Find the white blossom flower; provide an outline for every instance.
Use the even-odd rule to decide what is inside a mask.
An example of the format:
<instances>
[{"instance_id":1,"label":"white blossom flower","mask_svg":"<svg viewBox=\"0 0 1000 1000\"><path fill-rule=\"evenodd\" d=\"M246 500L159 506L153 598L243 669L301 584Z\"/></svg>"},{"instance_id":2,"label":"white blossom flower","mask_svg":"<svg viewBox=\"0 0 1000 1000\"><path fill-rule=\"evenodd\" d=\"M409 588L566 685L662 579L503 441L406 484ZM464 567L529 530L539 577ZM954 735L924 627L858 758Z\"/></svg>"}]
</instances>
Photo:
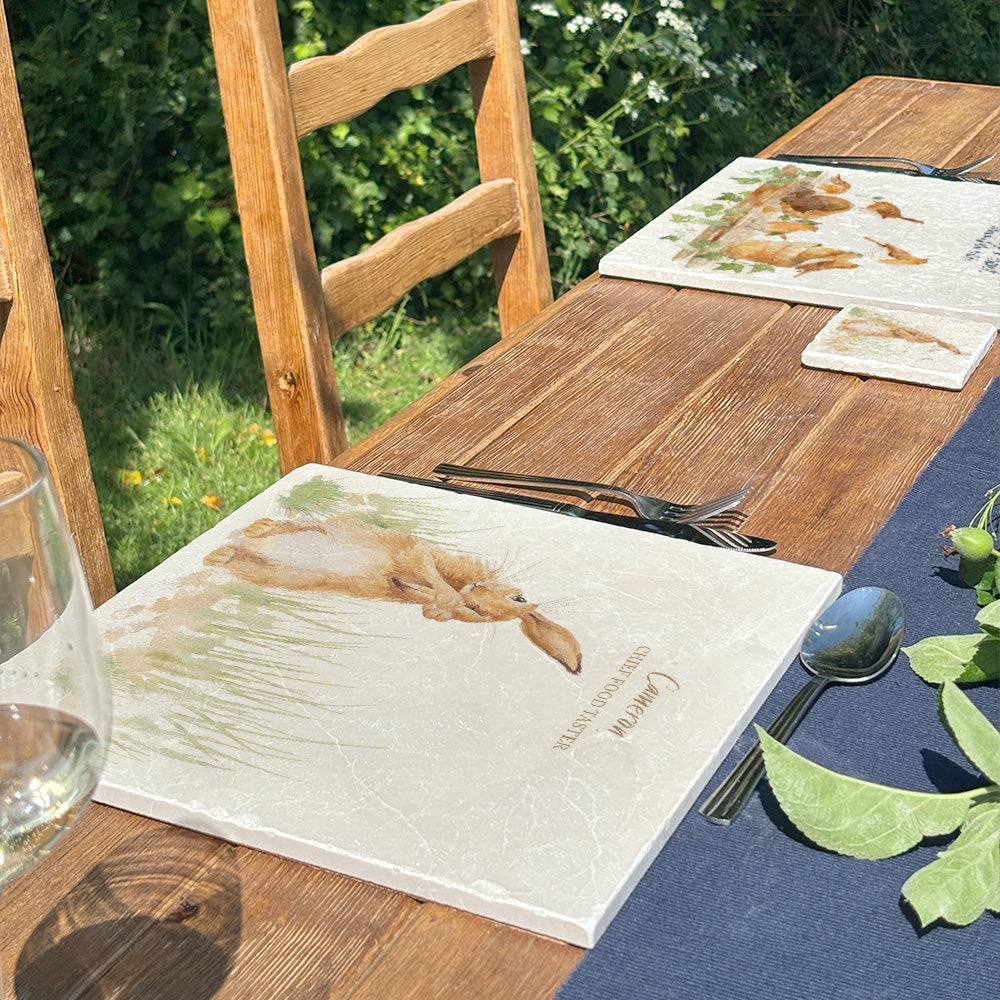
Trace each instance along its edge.
<instances>
[{"instance_id":1,"label":"white blossom flower","mask_svg":"<svg viewBox=\"0 0 1000 1000\"><path fill-rule=\"evenodd\" d=\"M549 2L537 2L530 5L530 9L546 17L559 17L559 12L553 3Z\"/></svg>"},{"instance_id":2,"label":"white blossom flower","mask_svg":"<svg viewBox=\"0 0 1000 1000\"><path fill-rule=\"evenodd\" d=\"M690 21L679 15L672 9L662 9L656 12L655 18L657 25L662 28L669 28L681 36L694 36L694 29Z\"/></svg>"},{"instance_id":3,"label":"white blossom flower","mask_svg":"<svg viewBox=\"0 0 1000 1000\"><path fill-rule=\"evenodd\" d=\"M526 56L530 54L531 49L531 45L527 40L522 37L520 40L520 49L522 56Z\"/></svg>"},{"instance_id":4,"label":"white blossom flower","mask_svg":"<svg viewBox=\"0 0 1000 1000\"><path fill-rule=\"evenodd\" d=\"M653 80L649 80L647 86L647 95L649 99L658 104L667 100L668 96L667 92L660 84Z\"/></svg>"},{"instance_id":5,"label":"white blossom flower","mask_svg":"<svg viewBox=\"0 0 1000 1000\"><path fill-rule=\"evenodd\" d=\"M715 106L718 111L723 114L734 116L738 115L740 111L739 105L732 99L727 96L714 95L712 99Z\"/></svg>"},{"instance_id":6,"label":"white blossom flower","mask_svg":"<svg viewBox=\"0 0 1000 1000\"><path fill-rule=\"evenodd\" d=\"M639 84L643 82L645 78L644 74L640 71L634 71L630 78L630 84L634 86Z\"/></svg>"},{"instance_id":7,"label":"white blossom flower","mask_svg":"<svg viewBox=\"0 0 1000 1000\"><path fill-rule=\"evenodd\" d=\"M588 31L593 27L595 23L593 19L584 15L575 15L566 25L567 30L574 34L578 34Z\"/></svg>"},{"instance_id":8,"label":"white blossom flower","mask_svg":"<svg viewBox=\"0 0 1000 1000\"><path fill-rule=\"evenodd\" d=\"M601 4L600 13L602 20L621 24L628 15L628 11L620 4L616 2L605 2Z\"/></svg>"}]
</instances>

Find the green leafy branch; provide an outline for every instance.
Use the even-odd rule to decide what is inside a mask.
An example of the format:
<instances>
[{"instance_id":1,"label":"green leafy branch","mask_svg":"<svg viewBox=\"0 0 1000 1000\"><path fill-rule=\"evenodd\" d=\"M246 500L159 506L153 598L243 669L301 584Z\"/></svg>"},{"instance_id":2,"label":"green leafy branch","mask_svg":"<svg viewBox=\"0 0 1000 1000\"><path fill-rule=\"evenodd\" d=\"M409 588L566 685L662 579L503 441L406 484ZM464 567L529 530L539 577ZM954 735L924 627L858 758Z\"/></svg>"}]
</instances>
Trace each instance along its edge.
<instances>
[{"instance_id":1,"label":"green leafy branch","mask_svg":"<svg viewBox=\"0 0 1000 1000\"><path fill-rule=\"evenodd\" d=\"M903 650L908 656L912 669L928 683L939 684L949 681L957 683L976 683L1000 680L1000 602L995 601L981 609L976 618L982 630L978 633L963 635L949 635L929 637Z\"/></svg>"},{"instance_id":2,"label":"green leafy branch","mask_svg":"<svg viewBox=\"0 0 1000 1000\"><path fill-rule=\"evenodd\" d=\"M876 784L833 772L794 753L758 728L769 782L783 811L799 830L818 845L841 854L872 860L901 854L928 838L958 834L935 860L908 877L901 890L924 928L937 921L965 927L987 911L1000 915L1000 733L957 685L1000 680L1000 601L993 600L977 613L978 634L932 636L904 649L913 670L926 682L938 685L938 715L963 753L988 781L983 786L956 793L922 793Z\"/></svg>"},{"instance_id":3,"label":"green leafy branch","mask_svg":"<svg viewBox=\"0 0 1000 1000\"><path fill-rule=\"evenodd\" d=\"M953 681L946 681L939 690L938 704L941 717L964 754L992 783L959 793L925 793L893 788L838 774L800 757L757 726L771 787L782 809L799 830L820 846L837 853L872 860L904 853L929 837L941 837L958 831L958 835L931 863L915 872L903 883L902 892L924 928L937 921L962 926L971 923L988 910L1000 915L1000 734Z\"/></svg>"},{"instance_id":4,"label":"green leafy branch","mask_svg":"<svg viewBox=\"0 0 1000 1000\"><path fill-rule=\"evenodd\" d=\"M979 605L986 605L1000 598L1000 572L998 568L1000 557L996 541L995 506L1000 498L1000 484L988 491L986 503L979 510L968 527L951 527L942 533L949 536L954 547L960 557L959 574L963 581L976 590Z\"/></svg>"}]
</instances>

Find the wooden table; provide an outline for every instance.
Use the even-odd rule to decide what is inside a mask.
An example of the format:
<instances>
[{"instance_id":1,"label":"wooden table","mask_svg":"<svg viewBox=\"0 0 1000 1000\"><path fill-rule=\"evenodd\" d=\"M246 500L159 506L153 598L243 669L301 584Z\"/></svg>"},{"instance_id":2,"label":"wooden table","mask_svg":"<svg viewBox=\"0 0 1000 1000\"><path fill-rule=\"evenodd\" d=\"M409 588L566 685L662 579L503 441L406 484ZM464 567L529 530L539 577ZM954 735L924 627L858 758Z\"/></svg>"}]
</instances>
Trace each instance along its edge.
<instances>
[{"instance_id":1,"label":"wooden table","mask_svg":"<svg viewBox=\"0 0 1000 1000\"><path fill-rule=\"evenodd\" d=\"M693 482L704 495L752 484L747 531L779 540L779 557L843 572L851 565L928 460L957 428L1000 368L999 342L960 393L802 368L799 353L834 312L828 309L591 276L520 331L482 355L342 457L343 464L364 472L392 471L426 476L437 461L450 460L624 482L650 493L676 493L676 483ZM54 978L78 984L71 997L251 1000L550 997L582 955L575 947L338 875L95 804L51 858L6 890L0 908L6 997L50 997ZM961 163L1000 148L1000 88L888 78L863 79L765 151L898 153L937 163ZM999 160L988 165L993 180L1000 179Z\"/></svg>"}]
</instances>

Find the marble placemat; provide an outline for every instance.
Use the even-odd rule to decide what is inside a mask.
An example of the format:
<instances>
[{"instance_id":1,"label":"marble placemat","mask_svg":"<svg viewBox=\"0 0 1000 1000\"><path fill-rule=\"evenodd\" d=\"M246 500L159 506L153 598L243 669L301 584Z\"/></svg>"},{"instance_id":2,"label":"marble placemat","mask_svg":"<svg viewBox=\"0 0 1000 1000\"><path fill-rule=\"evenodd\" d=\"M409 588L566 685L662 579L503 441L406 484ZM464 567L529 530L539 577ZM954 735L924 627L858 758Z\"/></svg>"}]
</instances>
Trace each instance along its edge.
<instances>
[{"instance_id":1,"label":"marble placemat","mask_svg":"<svg viewBox=\"0 0 1000 1000\"><path fill-rule=\"evenodd\" d=\"M588 946L593 944L754 712L791 661L809 624L840 593L841 577L822 570L327 467L299 468L101 607L97 615L112 657L115 724L113 748L96 799Z\"/></svg>"},{"instance_id":2,"label":"marble placemat","mask_svg":"<svg viewBox=\"0 0 1000 1000\"><path fill-rule=\"evenodd\" d=\"M1000 187L852 168L817 167L741 156L600 259L600 274L834 307L860 306L918 311L995 324L1000 309Z\"/></svg>"}]
</instances>

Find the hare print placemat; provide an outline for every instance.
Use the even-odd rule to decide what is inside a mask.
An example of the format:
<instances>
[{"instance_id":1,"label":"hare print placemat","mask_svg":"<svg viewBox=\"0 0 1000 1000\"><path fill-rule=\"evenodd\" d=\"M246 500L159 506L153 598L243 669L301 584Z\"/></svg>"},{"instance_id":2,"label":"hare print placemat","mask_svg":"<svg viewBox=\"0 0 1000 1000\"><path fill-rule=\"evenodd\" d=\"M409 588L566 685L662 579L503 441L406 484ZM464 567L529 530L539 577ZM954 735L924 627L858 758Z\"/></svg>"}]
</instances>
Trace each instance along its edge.
<instances>
[{"instance_id":1,"label":"hare print placemat","mask_svg":"<svg viewBox=\"0 0 1000 1000\"><path fill-rule=\"evenodd\" d=\"M99 800L588 946L592 945L794 656L811 621L840 593L841 577L827 571L321 466L307 466L286 477L98 609L114 688L115 731Z\"/></svg>"},{"instance_id":2,"label":"hare print placemat","mask_svg":"<svg viewBox=\"0 0 1000 1000\"><path fill-rule=\"evenodd\" d=\"M606 255L598 266L601 274L834 307L866 306L933 313L994 324L1000 312L1000 185L962 182L854 168L819 167L755 158L738 158Z\"/></svg>"}]
</instances>

